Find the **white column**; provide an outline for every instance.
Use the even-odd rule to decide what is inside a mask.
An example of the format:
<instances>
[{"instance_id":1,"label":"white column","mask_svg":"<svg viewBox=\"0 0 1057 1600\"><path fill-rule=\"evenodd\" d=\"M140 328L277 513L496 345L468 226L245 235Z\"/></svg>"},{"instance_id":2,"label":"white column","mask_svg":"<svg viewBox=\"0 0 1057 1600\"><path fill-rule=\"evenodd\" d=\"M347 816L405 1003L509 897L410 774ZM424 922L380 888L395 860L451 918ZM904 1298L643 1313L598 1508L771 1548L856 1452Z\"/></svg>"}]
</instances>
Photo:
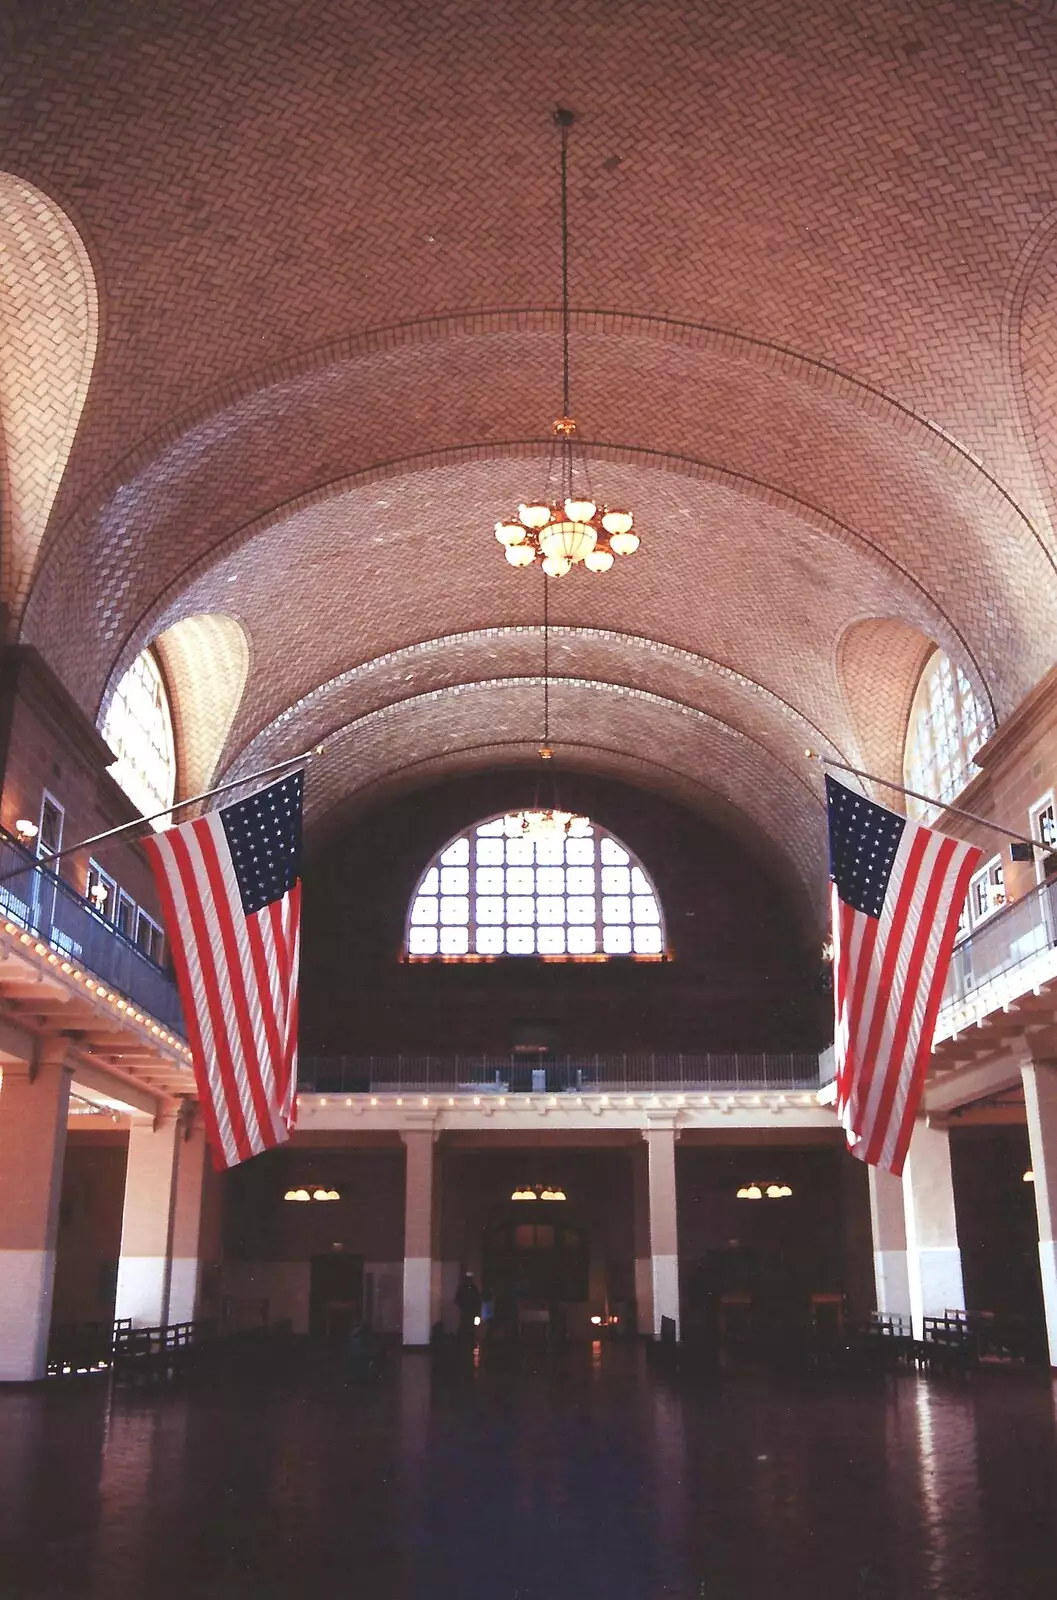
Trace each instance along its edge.
<instances>
[{"instance_id":1,"label":"white column","mask_svg":"<svg viewBox=\"0 0 1057 1600\"><path fill-rule=\"evenodd\" d=\"M175 1191L167 1322L175 1323L193 1320L196 1314L199 1294L202 1250L201 1246L204 1188L211 1174L204 1126L199 1115L182 1121L176 1140Z\"/></svg>"},{"instance_id":2,"label":"white column","mask_svg":"<svg viewBox=\"0 0 1057 1600\"><path fill-rule=\"evenodd\" d=\"M115 1311L116 1318L131 1317L135 1326L154 1327L168 1322L171 1276L171 1256L175 1213L178 1142L181 1132L176 1111L163 1113L154 1123L134 1123L130 1130Z\"/></svg>"},{"instance_id":3,"label":"white column","mask_svg":"<svg viewBox=\"0 0 1057 1600\"><path fill-rule=\"evenodd\" d=\"M28 1381L44 1377L51 1319L59 1204L65 1151L71 1071L65 1066L65 1043L36 1041L14 1029L4 1028L0 1049L0 1069L4 1075L0 1091L0 1381Z\"/></svg>"},{"instance_id":4,"label":"white column","mask_svg":"<svg viewBox=\"0 0 1057 1600\"><path fill-rule=\"evenodd\" d=\"M910 1316L911 1307L903 1185L902 1180L873 1166L867 1167L872 1228L876 1308L880 1314Z\"/></svg>"},{"instance_id":5,"label":"white column","mask_svg":"<svg viewBox=\"0 0 1057 1600\"><path fill-rule=\"evenodd\" d=\"M653 1336L654 1323L653 1308L653 1274L650 1241L649 1182L646 1149L632 1147L631 1153L634 1266L634 1279L638 1334Z\"/></svg>"},{"instance_id":6,"label":"white column","mask_svg":"<svg viewBox=\"0 0 1057 1600\"><path fill-rule=\"evenodd\" d=\"M1037 1061L1023 1067L1022 1071L1038 1227L1040 1265L1050 1364L1057 1368L1057 1212L1057 1061Z\"/></svg>"},{"instance_id":7,"label":"white column","mask_svg":"<svg viewBox=\"0 0 1057 1600\"><path fill-rule=\"evenodd\" d=\"M434 1135L431 1128L402 1133L406 1150L402 1335L404 1347L423 1347L429 1344L432 1325L434 1289L432 1263Z\"/></svg>"},{"instance_id":8,"label":"white column","mask_svg":"<svg viewBox=\"0 0 1057 1600\"><path fill-rule=\"evenodd\" d=\"M923 1317L942 1314L949 1309L965 1309L960 1247L958 1242L948 1130L919 1119L915 1124L902 1179L906 1233L910 1306L915 1336L921 1338Z\"/></svg>"},{"instance_id":9,"label":"white column","mask_svg":"<svg viewBox=\"0 0 1057 1600\"><path fill-rule=\"evenodd\" d=\"M672 1124L658 1126L651 1123L644 1135L647 1144L648 1166L649 1217L654 1339L660 1339L662 1317L670 1317L675 1323L677 1340L680 1336L679 1275L675 1165L675 1130Z\"/></svg>"}]
</instances>

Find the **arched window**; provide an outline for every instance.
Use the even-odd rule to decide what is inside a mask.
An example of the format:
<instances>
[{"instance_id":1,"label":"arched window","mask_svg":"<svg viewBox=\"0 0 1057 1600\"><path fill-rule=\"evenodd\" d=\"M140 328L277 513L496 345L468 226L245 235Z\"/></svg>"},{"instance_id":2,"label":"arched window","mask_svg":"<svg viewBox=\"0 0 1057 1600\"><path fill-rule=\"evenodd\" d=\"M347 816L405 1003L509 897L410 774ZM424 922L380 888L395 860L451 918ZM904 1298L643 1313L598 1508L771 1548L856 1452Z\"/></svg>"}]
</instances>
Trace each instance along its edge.
<instances>
[{"instance_id":1,"label":"arched window","mask_svg":"<svg viewBox=\"0 0 1057 1600\"><path fill-rule=\"evenodd\" d=\"M150 650L141 653L118 684L103 724L102 736L118 758L109 770L134 805L147 817L170 806L174 798L176 770L174 739L168 696L160 670ZM168 825L168 817L158 817L153 824L159 830Z\"/></svg>"},{"instance_id":2,"label":"arched window","mask_svg":"<svg viewBox=\"0 0 1057 1600\"><path fill-rule=\"evenodd\" d=\"M939 649L930 658L921 677L909 720L904 763L905 785L945 803L950 802L979 770L974 764L975 755L994 729L990 714L977 697L964 671ZM908 800L908 813L917 820L927 820L936 814L936 808L920 801Z\"/></svg>"},{"instance_id":3,"label":"arched window","mask_svg":"<svg viewBox=\"0 0 1057 1600\"><path fill-rule=\"evenodd\" d=\"M504 956L535 956L546 959L602 959L616 955L658 960L665 952L664 926L656 890L641 865L618 839L585 818L575 818L567 835L528 837L502 815L472 826L457 835L434 859L416 886L408 916L405 947L409 958L488 959Z\"/></svg>"}]
</instances>

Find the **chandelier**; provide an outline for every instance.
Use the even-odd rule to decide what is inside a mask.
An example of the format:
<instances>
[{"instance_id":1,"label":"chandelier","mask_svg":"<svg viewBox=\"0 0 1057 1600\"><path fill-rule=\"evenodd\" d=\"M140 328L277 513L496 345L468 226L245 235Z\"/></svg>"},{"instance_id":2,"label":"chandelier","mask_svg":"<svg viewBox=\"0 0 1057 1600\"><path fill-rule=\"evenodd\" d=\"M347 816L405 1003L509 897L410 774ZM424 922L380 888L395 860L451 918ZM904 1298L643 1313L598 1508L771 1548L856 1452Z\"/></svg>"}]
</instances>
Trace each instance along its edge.
<instances>
[{"instance_id":1,"label":"chandelier","mask_svg":"<svg viewBox=\"0 0 1057 1600\"><path fill-rule=\"evenodd\" d=\"M561 131L562 317L563 364L563 412L553 423L553 439L542 497L519 505L516 515L497 522L494 535L505 548L506 560L515 567L528 567L539 555L545 575L560 578L581 562L589 571L601 573L612 567L615 557L633 554L640 542L631 512L599 503L591 493L585 456L577 441L577 424L571 413L570 397L567 169L568 136L575 114L560 108L553 116Z\"/></svg>"},{"instance_id":2,"label":"chandelier","mask_svg":"<svg viewBox=\"0 0 1057 1600\"><path fill-rule=\"evenodd\" d=\"M516 1187L510 1197L511 1201L531 1201L562 1202L567 1200L566 1192L559 1186L537 1184L530 1186L524 1185Z\"/></svg>"}]
</instances>

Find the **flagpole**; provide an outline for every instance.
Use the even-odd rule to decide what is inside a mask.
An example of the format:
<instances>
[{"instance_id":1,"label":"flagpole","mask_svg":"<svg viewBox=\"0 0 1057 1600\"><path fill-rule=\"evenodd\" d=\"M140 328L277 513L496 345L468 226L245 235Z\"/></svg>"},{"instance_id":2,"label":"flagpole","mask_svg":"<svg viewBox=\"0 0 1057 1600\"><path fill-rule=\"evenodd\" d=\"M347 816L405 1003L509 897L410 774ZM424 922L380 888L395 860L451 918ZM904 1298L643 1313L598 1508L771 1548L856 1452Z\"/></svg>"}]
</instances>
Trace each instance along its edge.
<instances>
[{"instance_id":1,"label":"flagpole","mask_svg":"<svg viewBox=\"0 0 1057 1600\"><path fill-rule=\"evenodd\" d=\"M50 869L53 863L171 814L176 811L197 804L309 761L312 757L323 753L323 745L317 745L310 750L240 778L228 781L205 792L176 802L148 816L142 816L89 837L39 859L38 864ZM28 870L28 866L24 865L16 869L0 874L0 885Z\"/></svg>"},{"instance_id":2,"label":"flagpole","mask_svg":"<svg viewBox=\"0 0 1057 1600\"><path fill-rule=\"evenodd\" d=\"M1042 840L1015 831L963 808L946 804L934 798L853 766L819 754L809 749L805 751L806 757L824 766L835 768L871 782L878 784L943 811L964 818L990 830L998 832L1011 839L1051 854L1057 847Z\"/></svg>"}]
</instances>

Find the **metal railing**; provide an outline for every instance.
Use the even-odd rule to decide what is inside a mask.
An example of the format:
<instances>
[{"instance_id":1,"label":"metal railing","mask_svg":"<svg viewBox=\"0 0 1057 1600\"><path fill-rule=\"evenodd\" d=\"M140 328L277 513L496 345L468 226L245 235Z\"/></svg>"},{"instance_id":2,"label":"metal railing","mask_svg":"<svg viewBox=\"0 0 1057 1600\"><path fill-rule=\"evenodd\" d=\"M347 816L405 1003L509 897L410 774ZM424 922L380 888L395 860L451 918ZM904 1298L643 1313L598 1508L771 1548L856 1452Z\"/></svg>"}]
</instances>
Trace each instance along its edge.
<instances>
[{"instance_id":1,"label":"metal railing","mask_svg":"<svg viewBox=\"0 0 1057 1600\"><path fill-rule=\"evenodd\" d=\"M946 1007L967 999L973 991L1015 970L1057 945L1057 881L1044 884L995 913L957 946L954 953L942 1004Z\"/></svg>"},{"instance_id":2,"label":"metal railing","mask_svg":"<svg viewBox=\"0 0 1057 1600\"><path fill-rule=\"evenodd\" d=\"M7 835L0 837L0 915L24 928L73 963L95 975L173 1032L186 1037L178 991L171 975L155 963L71 887Z\"/></svg>"},{"instance_id":3,"label":"metal railing","mask_svg":"<svg viewBox=\"0 0 1057 1600\"><path fill-rule=\"evenodd\" d=\"M811 1090L819 1087L819 1059L817 1053L799 1052L781 1054L703 1053L564 1054L539 1057L481 1054L301 1057L298 1080L303 1091L336 1094L461 1088L500 1094L511 1092L643 1091L675 1089L732 1090Z\"/></svg>"}]
</instances>

